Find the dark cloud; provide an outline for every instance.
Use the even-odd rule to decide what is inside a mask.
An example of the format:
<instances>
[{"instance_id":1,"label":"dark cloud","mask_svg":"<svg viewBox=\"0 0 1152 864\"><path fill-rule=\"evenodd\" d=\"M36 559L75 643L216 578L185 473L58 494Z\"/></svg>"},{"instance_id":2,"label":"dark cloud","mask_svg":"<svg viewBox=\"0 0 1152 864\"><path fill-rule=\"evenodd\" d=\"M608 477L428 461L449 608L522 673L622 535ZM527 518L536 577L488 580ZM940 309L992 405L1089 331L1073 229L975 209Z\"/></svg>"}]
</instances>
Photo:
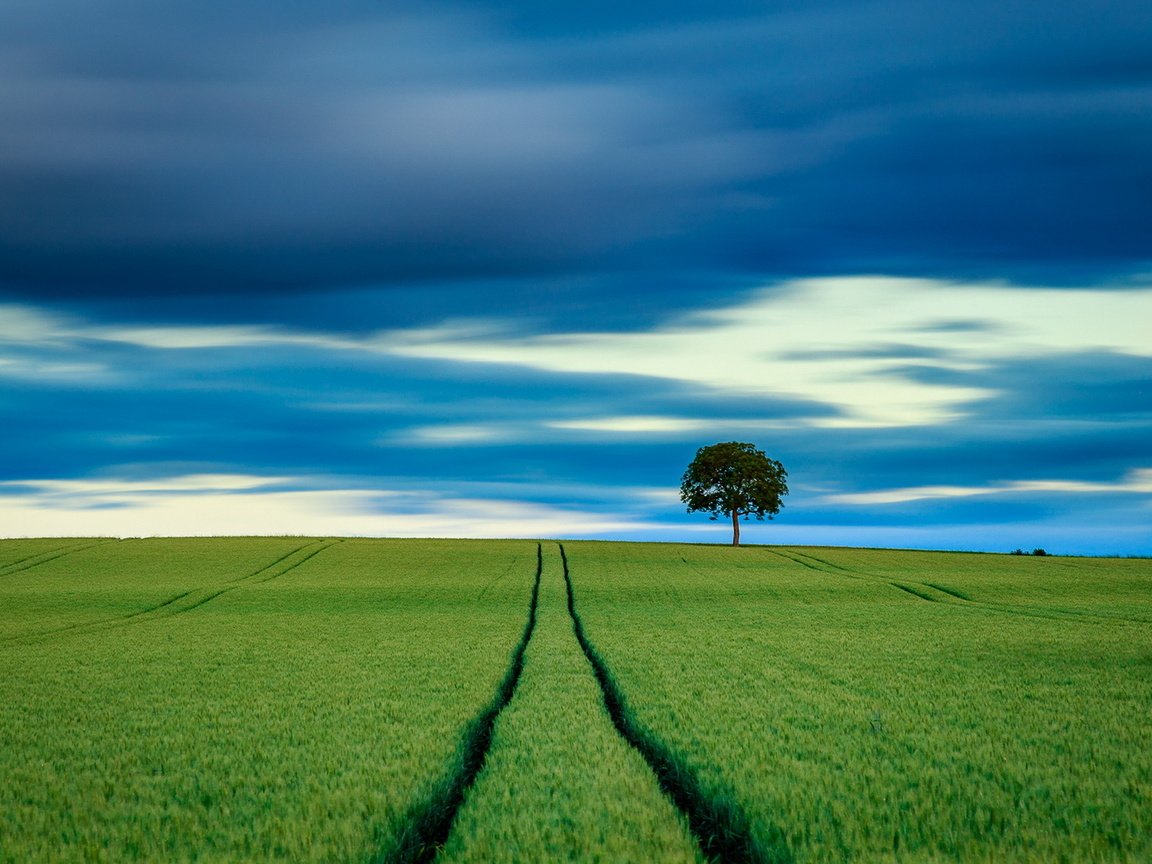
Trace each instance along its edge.
<instances>
[{"instance_id":1,"label":"dark cloud","mask_svg":"<svg viewBox=\"0 0 1152 864\"><path fill-rule=\"evenodd\" d=\"M324 290L322 294L306 290L234 293L223 296L200 293L167 293L150 296L145 304L134 295L52 298L52 307L89 320L164 322L176 321L200 324L260 324L274 322L291 327L362 333L415 326L448 319L495 318L512 321L522 332L584 331L589 332L646 329L680 312L697 309L703 297L729 301L763 287L759 280L722 273L649 273L630 271L625 273L560 275L530 274L518 277L482 278L477 274L454 280L411 281Z\"/></svg>"},{"instance_id":2,"label":"dark cloud","mask_svg":"<svg viewBox=\"0 0 1152 864\"><path fill-rule=\"evenodd\" d=\"M270 28L232 30L234 12L209 6L201 15L228 27L181 29L160 9L141 9L130 27L98 27L83 41L23 42L0 86L15 97L6 101L7 144L0 165L0 191L13 205L0 218L0 278L12 288L80 295L177 291L236 292L561 271L670 227L695 199L747 168L751 155L741 143L695 119L691 107L637 83L597 84L533 74L547 59L501 62L501 53L518 53L476 17L401 12L324 23L256 5L245 12ZM128 62L141 38L161 54L171 42L175 60ZM212 69L179 59L214 55Z\"/></svg>"},{"instance_id":3,"label":"dark cloud","mask_svg":"<svg viewBox=\"0 0 1152 864\"><path fill-rule=\"evenodd\" d=\"M642 316L676 272L709 273L678 299L698 306L765 275L869 270L1091 281L1141 270L1148 258L1151 122L1142 107L1152 75L1152 14L1145 3L975 3L944 7L912 3L638 4L626 10L604 4L339 4L266 3L148 4L123 0L99 6L58 1L6 3L0 19L0 290L13 296L264 295L289 291L399 291L395 305L418 310L414 292L453 297L452 286L470 285L466 313L527 304L556 284L581 285L583 307L611 318L621 306ZM495 281L506 296L484 293Z\"/></svg>"}]
</instances>

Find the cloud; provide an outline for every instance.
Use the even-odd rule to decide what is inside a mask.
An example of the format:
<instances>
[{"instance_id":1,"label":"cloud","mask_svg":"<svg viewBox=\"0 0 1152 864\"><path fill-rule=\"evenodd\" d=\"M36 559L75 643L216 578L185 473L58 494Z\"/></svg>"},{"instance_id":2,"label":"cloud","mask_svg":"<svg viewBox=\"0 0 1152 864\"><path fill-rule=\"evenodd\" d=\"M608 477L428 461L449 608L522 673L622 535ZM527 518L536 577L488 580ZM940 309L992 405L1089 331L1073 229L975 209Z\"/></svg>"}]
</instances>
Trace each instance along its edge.
<instances>
[{"instance_id":1,"label":"cloud","mask_svg":"<svg viewBox=\"0 0 1152 864\"><path fill-rule=\"evenodd\" d=\"M101 364L56 362L20 357L0 356L0 378L15 378L35 382L65 381L74 383L80 381L96 382L109 380L108 370Z\"/></svg>"},{"instance_id":2,"label":"cloud","mask_svg":"<svg viewBox=\"0 0 1152 864\"><path fill-rule=\"evenodd\" d=\"M52 506L52 501L66 502L81 499L89 499L99 504L121 503L125 500L148 494L164 494L177 493L196 494L204 492L226 493L280 486L293 482L291 478L261 477L246 475L204 474L152 478L147 480L113 479L11 481L0 482L0 495L6 490L36 488L46 506Z\"/></svg>"},{"instance_id":3,"label":"cloud","mask_svg":"<svg viewBox=\"0 0 1152 864\"><path fill-rule=\"evenodd\" d=\"M526 533L520 517L554 533L657 539L712 538L716 526L687 515L674 496L678 480L697 447L715 440L752 440L785 463L796 485L781 520L760 536L771 542L851 542L875 528L875 542L957 545L1136 551L1146 549L1148 495L1115 487L1127 473L1152 464L1152 403L1148 400L1152 357L1143 333L1150 303L1147 288L1050 289L1000 284L864 277L780 282L695 314L668 313L656 325L548 332L515 315L460 320L453 308L445 325L343 330L321 315L293 324L168 324L27 304L0 309L0 355L31 363L94 364L105 375L0 376L0 419L6 431L0 479L23 482L144 484L132 488L4 486L7 495L26 494L20 525L63 534L70 523L96 533L133 533L116 519L145 514L149 533L182 533L195 508L218 508L246 530L273 530L273 521L303 533L480 531ZM261 485L246 489L162 480L207 475L255 477ZM243 522L237 501L263 495L270 519ZM207 514L195 530L232 530ZM986 394L970 402L956 398L967 391Z\"/></svg>"},{"instance_id":4,"label":"cloud","mask_svg":"<svg viewBox=\"0 0 1152 864\"><path fill-rule=\"evenodd\" d=\"M12 379L43 383L86 382L92 384L108 384L115 380L115 374L107 365L77 350L76 342L82 325L44 309L17 304L0 304L0 379Z\"/></svg>"},{"instance_id":5,"label":"cloud","mask_svg":"<svg viewBox=\"0 0 1152 864\"><path fill-rule=\"evenodd\" d=\"M268 345L295 345L319 342L330 347L332 343L306 337L302 335L276 331L267 327L235 326L202 326L198 327L154 327L150 328L128 327L123 328L115 327L90 328L83 334L89 337L146 348L175 350L180 349L250 348Z\"/></svg>"},{"instance_id":6,"label":"cloud","mask_svg":"<svg viewBox=\"0 0 1152 864\"><path fill-rule=\"evenodd\" d=\"M615 415L557 420L543 419L523 419L516 422L483 422L467 423L447 422L403 428L381 440L381 444L387 446L397 445L435 447L462 446L572 445L591 439L639 439L696 440L702 433L715 434L719 429L725 434L752 434L784 429L794 429L809 426L808 421L712 417L693 418L650 415Z\"/></svg>"},{"instance_id":7,"label":"cloud","mask_svg":"<svg viewBox=\"0 0 1152 864\"><path fill-rule=\"evenodd\" d=\"M436 319L444 305L411 299L425 291L487 312L565 290L559 282L610 276L610 292L582 283L568 308L596 307L598 316L642 317L684 273L703 277L668 293L684 306L702 307L768 276L863 272L1103 281L1147 270L1149 121L1144 110L1151 71L1143 35L1152 25L1146 3L1119 2L918 4L904 0L852 3L582 5L506 3L350 3L306 9L256 0L229 3L14 1L0 11L0 286L7 296L74 299L188 294L211 297L210 312L164 307L182 316L222 314L220 297L278 298L289 291L400 293L399 315ZM346 328L360 325L364 311L351 304L339 313ZM500 297L474 297L492 280L506 283ZM387 327L388 302L371 309ZM641 276L651 291L626 293Z\"/></svg>"},{"instance_id":8,"label":"cloud","mask_svg":"<svg viewBox=\"0 0 1152 864\"><path fill-rule=\"evenodd\" d=\"M24 480L14 483L0 483L0 523L4 536L182 536L302 534L316 536L473 537L580 536L639 530L649 527L635 521L550 505L502 500L451 497L401 491L353 489L281 489L299 479L235 475L220 476L192 475L149 480Z\"/></svg>"},{"instance_id":9,"label":"cloud","mask_svg":"<svg viewBox=\"0 0 1152 864\"><path fill-rule=\"evenodd\" d=\"M70 323L66 317L46 309L22 304L6 303L0 305L0 345L15 346L33 345L41 348L55 344L63 337L68 337L75 334L75 325Z\"/></svg>"},{"instance_id":10,"label":"cloud","mask_svg":"<svg viewBox=\"0 0 1152 864\"><path fill-rule=\"evenodd\" d=\"M1019 371L1069 358L1057 381L1078 380L1076 400L1087 400L1099 377L1085 365L1085 357L1152 358L1146 331L1152 316L1152 291L1145 289L1058 289L876 276L798 280L762 289L742 302L676 317L648 330L526 334L511 320L447 321L438 326L348 334L267 325L155 326L89 323L27 306L8 305L0 330L0 374L43 369L45 375L90 377L111 362L98 346L120 346L165 352L242 350L254 357L307 350L319 357L360 356L382 363L450 364L459 376L471 368L479 379L516 369L552 376L611 376L662 381L683 388L762 400L762 413L724 419L711 410L707 419L675 412L582 414L576 405L534 428L588 432L685 434L719 427L767 430L801 427L835 429L946 424L974 414L1017 386L1025 399L1036 398ZM508 418L454 419L410 426L410 437L427 442L497 441L517 435ZM57 353L30 353L37 339ZM1123 374L1136 382L1144 372L1135 367ZM1117 398L1131 400L1127 384ZM3 355L4 344L22 353Z\"/></svg>"},{"instance_id":11,"label":"cloud","mask_svg":"<svg viewBox=\"0 0 1152 864\"><path fill-rule=\"evenodd\" d=\"M337 334L301 330L269 325L218 325L196 326L165 325L145 326L92 322L75 315L59 314L49 307L10 303L0 305L0 349L45 352L55 350L77 352L92 347L92 343L107 343L138 348L162 350L293 348L312 348L330 351L363 350L368 347L363 340L350 339ZM460 332L465 335L481 332L474 327Z\"/></svg>"},{"instance_id":12,"label":"cloud","mask_svg":"<svg viewBox=\"0 0 1152 864\"><path fill-rule=\"evenodd\" d=\"M1152 469L1136 469L1129 472L1122 480L1114 482L1090 482L1071 480L1022 480L1002 482L985 486L927 486L876 490L867 492L824 495L822 501L829 504L864 506L899 504L920 501L965 498L978 496L1040 494L1076 495L1131 494L1152 496Z\"/></svg>"},{"instance_id":13,"label":"cloud","mask_svg":"<svg viewBox=\"0 0 1152 864\"><path fill-rule=\"evenodd\" d=\"M644 436L649 439L656 436L685 440L698 438L701 433L720 434L753 434L802 428L806 428L812 425L828 425L828 421L808 418L799 419L791 418L766 419L726 417L720 416L698 417L643 415L614 415L616 416L583 417L566 420L547 421L544 425L551 429L606 435Z\"/></svg>"},{"instance_id":14,"label":"cloud","mask_svg":"<svg viewBox=\"0 0 1152 864\"><path fill-rule=\"evenodd\" d=\"M546 425L558 429L582 431L635 434L696 432L723 421L709 421L695 418L648 416L616 416L554 421L548 421Z\"/></svg>"},{"instance_id":15,"label":"cloud","mask_svg":"<svg viewBox=\"0 0 1152 864\"><path fill-rule=\"evenodd\" d=\"M497 445L505 445L524 438L531 431L512 424L486 423L461 424L457 423L442 423L444 424L419 426L401 430L383 441L385 445L400 443L412 445L440 447L462 445L470 446Z\"/></svg>"},{"instance_id":16,"label":"cloud","mask_svg":"<svg viewBox=\"0 0 1152 864\"><path fill-rule=\"evenodd\" d=\"M86 296L186 291L229 294L284 289L571 269L574 261L667 231L717 189L757 171L760 160L755 138L709 116L709 110L639 80L609 82L547 73L548 55L508 40L489 15L373 6L302 17L251 1L227 12L210 4L193 15L148 5L133 9L131 32L105 26L84 27L85 9L72 9L77 36L62 39L51 12L22 5L7 11L9 59L0 69L0 104L4 104L0 191L11 204L0 217L0 281L13 291ZM142 52L139 33L155 47Z\"/></svg>"},{"instance_id":17,"label":"cloud","mask_svg":"<svg viewBox=\"0 0 1152 864\"><path fill-rule=\"evenodd\" d=\"M562 334L500 339L460 339L423 331L418 339L383 336L376 341L380 349L405 356L527 367L555 372L591 374L624 373L679 381L728 391L816 401L833 407L839 413L811 419L814 425L853 427L941 424L964 416L973 402L993 396L996 390L969 385L964 373L977 372L994 363L1094 350L1149 357L1152 351L1146 332L1152 316L1152 291L1055 290L874 277L804 280L765 290L743 303L685 317L647 332ZM955 383L936 383L923 370L958 374ZM920 355L912 366L908 351Z\"/></svg>"}]
</instances>

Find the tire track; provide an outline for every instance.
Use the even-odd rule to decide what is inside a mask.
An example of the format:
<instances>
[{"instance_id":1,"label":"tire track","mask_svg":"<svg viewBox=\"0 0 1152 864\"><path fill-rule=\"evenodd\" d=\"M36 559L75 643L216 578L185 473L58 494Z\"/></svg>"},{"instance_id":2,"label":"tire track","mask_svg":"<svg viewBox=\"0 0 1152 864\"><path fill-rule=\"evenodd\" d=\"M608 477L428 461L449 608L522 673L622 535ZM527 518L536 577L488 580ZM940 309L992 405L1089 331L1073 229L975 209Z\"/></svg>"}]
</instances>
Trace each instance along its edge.
<instances>
[{"instance_id":1,"label":"tire track","mask_svg":"<svg viewBox=\"0 0 1152 864\"><path fill-rule=\"evenodd\" d=\"M267 571L272 569L284 561L306 548L323 543L323 540L314 540L293 549L270 563L248 574L229 581L232 582L239 582L251 579ZM337 540L333 540L328 542L325 548L334 544L343 541Z\"/></svg>"},{"instance_id":2,"label":"tire track","mask_svg":"<svg viewBox=\"0 0 1152 864\"><path fill-rule=\"evenodd\" d=\"M855 574L860 572L833 563L805 553L801 553L797 551L793 550L792 554L804 558L817 562L825 566L825 568L831 568L838 571Z\"/></svg>"},{"instance_id":3,"label":"tire track","mask_svg":"<svg viewBox=\"0 0 1152 864\"><path fill-rule=\"evenodd\" d=\"M485 584L477 596L477 599L483 599L487 593L509 575L517 565L517 561L512 561L500 574Z\"/></svg>"},{"instance_id":4,"label":"tire track","mask_svg":"<svg viewBox=\"0 0 1152 864\"><path fill-rule=\"evenodd\" d=\"M568 608L576 638L591 666L600 687L605 707L617 732L649 765L662 791L683 814L698 845L705 857L720 864L791 864L793 858L783 831L776 827L769 828L771 839L767 847L760 845L751 834L749 820L733 797L709 795L694 772L665 743L635 720L615 679L605 662L586 636L582 621L575 607L574 590L564 545L559 544L567 592Z\"/></svg>"},{"instance_id":5,"label":"tire track","mask_svg":"<svg viewBox=\"0 0 1152 864\"><path fill-rule=\"evenodd\" d=\"M811 570L829 575L840 575L831 572L825 568L816 566L812 564L776 550L767 548L764 550L771 554ZM850 578L861 578L859 577L851 576Z\"/></svg>"},{"instance_id":6,"label":"tire track","mask_svg":"<svg viewBox=\"0 0 1152 864\"><path fill-rule=\"evenodd\" d=\"M21 643L33 643L52 637L78 634L113 628L142 620L149 620L161 617L171 617L191 611L229 592L245 586L265 583L286 574L340 541L335 540L325 543L321 541L312 541L296 548L272 562L246 575L232 580L223 587L190 589L148 607L133 612L101 619L62 626L32 633L19 634L0 639L0 644ZM321 547L281 570L262 579L253 578L267 572L303 550L324 543ZM182 600L200 594L187 605L178 605Z\"/></svg>"},{"instance_id":7,"label":"tire track","mask_svg":"<svg viewBox=\"0 0 1152 864\"><path fill-rule=\"evenodd\" d=\"M938 591L951 596L959 600L972 603L979 602L961 592L934 583L924 582L923 584Z\"/></svg>"},{"instance_id":8,"label":"tire track","mask_svg":"<svg viewBox=\"0 0 1152 864\"><path fill-rule=\"evenodd\" d=\"M457 749L453 765L427 796L409 810L405 827L400 835L372 858L372 864L425 864L434 860L447 839L458 812L483 766L491 744L494 727L501 712L512 700L523 669L525 653L536 625L539 592L543 567L542 545L538 543L535 579L531 594L527 621L519 643L515 647L509 666L492 701L468 723ZM386 841L377 841L377 847L385 845Z\"/></svg>"},{"instance_id":9,"label":"tire track","mask_svg":"<svg viewBox=\"0 0 1152 864\"><path fill-rule=\"evenodd\" d=\"M232 584L226 586L197 599L189 605L168 611L168 616L174 616L192 611L225 594L243 587L266 583L278 578L299 567L332 546L343 541L335 540L325 544L281 570L259 579L253 577L266 572L273 567L291 556L313 544L307 544L282 557L272 564L240 579L234 580ZM162 607L154 607L152 611L156 611ZM161 604L165 606L170 604Z\"/></svg>"},{"instance_id":10,"label":"tire track","mask_svg":"<svg viewBox=\"0 0 1152 864\"><path fill-rule=\"evenodd\" d=\"M243 583L234 587L242 587L255 584L263 584L278 578L299 567L329 548L344 541L339 539L327 542L317 541L319 543L324 543L320 547L284 569L262 578L254 578L272 568L275 564L257 571L245 580L236 580ZM295 551L299 552L313 544L306 544ZM291 556L284 556L275 563L279 563ZM231 587L225 590L233 590Z\"/></svg>"},{"instance_id":11,"label":"tire track","mask_svg":"<svg viewBox=\"0 0 1152 864\"><path fill-rule=\"evenodd\" d=\"M340 541L335 540L327 542L314 541L301 545L267 565L249 574L232 580L223 587L213 588L192 589L146 609L98 622L92 622L93 627L103 624L121 623L160 613L164 617L173 616L191 611L224 594L242 587L268 582L297 568ZM321 547L288 566L262 579L254 578L269 571L303 550L316 545ZM202 594L187 605L176 607L175 603L198 593Z\"/></svg>"},{"instance_id":12,"label":"tire track","mask_svg":"<svg viewBox=\"0 0 1152 864\"><path fill-rule=\"evenodd\" d=\"M102 540L95 543L63 547L24 558L0 568L0 577L8 576L17 573L26 571L74 553L110 542L110 540ZM22 566L15 566L26 562L31 562Z\"/></svg>"},{"instance_id":13,"label":"tire track","mask_svg":"<svg viewBox=\"0 0 1152 864\"><path fill-rule=\"evenodd\" d=\"M890 586L907 593L917 598L925 601L934 603L945 602L930 595L917 590L915 588L894 582L888 582Z\"/></svg>"},{"instance_id":14,"label":"tire track","mask_svg":"<svg viewBox=\"0 0 1152 864\"><path fill-rule=\"evenodd\" d=\"M921 600L959 609L994 612L1046 620L1069 621L1112 624L1122 622L1146 625L1152 624L1150 620L1125 616L1108 616L1066 609L1033 609L1017 605L976 600L959 591L934 583L909 580L898 582L879 575L850 570L804 553L794 552L787 554L768 549L771 553L813 570L834 576L841 576L890 586ZM816 567L800 559L806 558L826 566Z\"/></svg>"},{"instance_id":15,"label":"tire track","mask_svg":"<svg viewBox=\"0 0 1152 864\"><path fill-rule=\"evenodd\" d=\"M798 552L787 555L777 552L777 554L804 566L829 575L855 579L876 584L884 584L923 601L971 611L990 611L1051 620L1063 620L1062 616L1050 615L1041 612L975 601L955 592L943 589L929 583L915 582L898 582L879 575L850 570L815 557ZM816 567L799 559L804 558L826 565L823 567ZM938 592L944 596L935 596L932 591Z\"/></svg>"},{"instance_id":16,"label":"tire track","mask_svg":"<svg viewBox=\"0 0 1152 864\"><path fill-rule=\"evenodd\" d=\"M34 559L70 548L69 546L59 546L23 557L7 563L0 566L0 571L3 571L23 563Z\"/></svg>"}]
</instances>

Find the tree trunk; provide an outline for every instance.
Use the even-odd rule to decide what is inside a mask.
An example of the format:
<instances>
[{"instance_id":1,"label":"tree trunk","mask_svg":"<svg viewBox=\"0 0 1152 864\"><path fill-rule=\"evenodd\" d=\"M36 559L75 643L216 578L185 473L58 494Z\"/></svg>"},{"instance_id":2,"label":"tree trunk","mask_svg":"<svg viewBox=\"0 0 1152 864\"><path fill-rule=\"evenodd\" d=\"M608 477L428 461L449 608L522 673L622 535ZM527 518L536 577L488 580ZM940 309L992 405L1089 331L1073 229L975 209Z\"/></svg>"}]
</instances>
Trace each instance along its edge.
<instances>
[{"instance_id":1,"label":"tree trunk","mask_svg":"<svg viewBox=\"0 0 1152 864\"><path fill-rule=\"evenodd\" d=\"M733 534L732 546L739 546L740 540L739 515L737 510L734 509L731 514L732 518Z\"/></svg>"}]
</instances>

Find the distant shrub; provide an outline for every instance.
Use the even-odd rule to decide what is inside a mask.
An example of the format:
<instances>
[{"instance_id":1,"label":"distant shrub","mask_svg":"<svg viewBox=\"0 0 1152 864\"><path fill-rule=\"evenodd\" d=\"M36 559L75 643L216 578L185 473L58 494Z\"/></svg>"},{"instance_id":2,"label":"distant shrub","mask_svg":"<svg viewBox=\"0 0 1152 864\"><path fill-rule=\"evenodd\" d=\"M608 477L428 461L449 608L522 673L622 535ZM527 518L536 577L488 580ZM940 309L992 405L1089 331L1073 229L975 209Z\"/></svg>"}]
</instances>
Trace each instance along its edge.
<instances>
[{"instance_id":1,"label":"distant shrub","mask_svg":"<svg viewBox=\"0 0 1152 864\"><path fill-rule=\"evenodd\" d=\"M1012 555L1022 556L1026 554L1021 548L1017 548L1010 553Z\"/></svg>"},{"instance_id":2,"label":"distant shrub","mask_svg":"<svg viewBox=\"0 0 1152 864\"><path fill-rule=\"evenodd\" d=\"M1033 556L1046 556L1049 554L1042 548L1035 548L1032 553Z\"/></svg>"}]
</instances>

